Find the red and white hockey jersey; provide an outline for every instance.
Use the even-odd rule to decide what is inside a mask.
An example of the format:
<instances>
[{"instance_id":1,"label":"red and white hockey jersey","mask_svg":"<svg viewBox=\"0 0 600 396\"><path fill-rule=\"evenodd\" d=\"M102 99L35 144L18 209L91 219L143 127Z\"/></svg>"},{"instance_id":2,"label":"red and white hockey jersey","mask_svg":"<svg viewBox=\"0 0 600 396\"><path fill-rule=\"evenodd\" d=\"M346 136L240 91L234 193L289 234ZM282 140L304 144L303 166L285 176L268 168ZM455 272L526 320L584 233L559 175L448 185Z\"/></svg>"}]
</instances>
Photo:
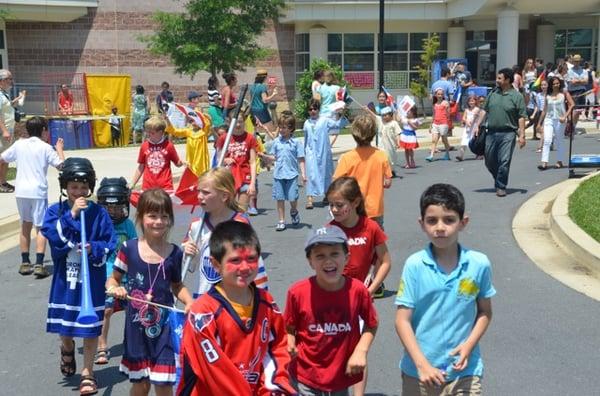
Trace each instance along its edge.
<instances>
[{"instance_id":1,"label":"red and white hockey jersey","mask_svg":"<svg viewBox=\"0 0 600 396\"><path fill-rule=\"evenodd\" d=\"M181 349L181 360L182 374L176 395L183 396L229 395L233 396L268 395L292 395L296 393L289 381L288 368L290 358L287 349L287 341L282 314L269 293L253 286L254 302L252 317L246 320L241 319L229 302L214 287L195 301L191 308L184 328Z\"/></svg>"}]
</instances>

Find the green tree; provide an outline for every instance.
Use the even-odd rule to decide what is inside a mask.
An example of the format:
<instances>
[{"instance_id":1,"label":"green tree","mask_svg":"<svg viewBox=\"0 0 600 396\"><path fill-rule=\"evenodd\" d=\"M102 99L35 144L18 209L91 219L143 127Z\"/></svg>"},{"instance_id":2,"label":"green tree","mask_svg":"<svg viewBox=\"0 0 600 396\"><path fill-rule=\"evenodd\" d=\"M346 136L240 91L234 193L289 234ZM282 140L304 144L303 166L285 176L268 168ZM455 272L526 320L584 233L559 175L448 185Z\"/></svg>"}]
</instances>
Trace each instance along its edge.
<instances>
[{"instance_id":1,"label":"green tree","mask_svg":"<svg viewBox=\"0 0 600 396\"><path fill-rule=\"evenodd\" d=\"M294 102L294 113L298 119L306 119L308 116L308 106L312 96L312 84L314 73L318 70L331 70L335 76L339 86L346 86L348 90L351 88L350 84L344 80L343 72L340 66L333 64L321 59L316 59L311 62L309 68L296 80L296 92L297 98Z\"/></svg>"},{"instance_id":2,"label":"green tree","mask_svg":"<svg viewBox=\"0 0 600 396\"><path fill-rule=\"evenodd\" d=\"M438 58L437 51L440 45L439 37L437 34L433 34L429 38L422 39L424 52L420 55L421 64L415 67L418 73L418 78L410 82L410 90L411 94L418 98L420 107L425 114L424 99L429 96L429 88L431 84L431 68L434 61Z\"/></svg>"},{"instance_id":3,"label":"green tree","mask_svg":"<svg viewBox=\"0 0 600 396\"><path fill-rule=\"evenodd\" d=\"M277 19L284 6L284 0L188 0L185 5L185 12L180 14L157 12L152 17L157 26L153 34L141 37L142 41L147 43L149 49L153 54L169 56L178 73L193 76L200 71L207 71L213 76L221 72L228 72L242 70L268 54L268 51L258 46L257 39L263 32L268 23Z\"/></svg>"}]
</instances>

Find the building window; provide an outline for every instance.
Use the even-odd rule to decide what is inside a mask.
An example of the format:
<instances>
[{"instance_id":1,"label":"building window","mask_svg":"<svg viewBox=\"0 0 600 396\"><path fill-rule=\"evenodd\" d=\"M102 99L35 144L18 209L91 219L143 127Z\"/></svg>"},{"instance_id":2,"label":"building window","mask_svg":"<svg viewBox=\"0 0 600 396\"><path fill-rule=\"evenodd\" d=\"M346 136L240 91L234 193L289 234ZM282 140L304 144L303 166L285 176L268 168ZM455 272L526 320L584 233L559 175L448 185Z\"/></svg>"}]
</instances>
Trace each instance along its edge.
<instances>
[{"instance_id":1,"label":"building window","mask_svg":"<svg viewBox=\"0 0 600 396\"><path fill-rule=\"evenodd\" d=\"M369 33L329 33L328 38L328 62L342 66L346 80L350 82L355 89L372 89L376 88L377 62L376 35ZM383 40L384 50L384 85L391 89L408 89L411 78L416 78L417 74L415 67L421 63L420 56L423 52L422 41L434 33L424 33L386 33ZM438 33L440 38L439 59L447 58L447 32Z\"/></svg>"},{"instance_id":2,"label":"building window","mask_svg":"<svg viewBox=\"0 0 600 396\"><path fill-rule=\"evenodd\" d=\"M300 34L296 34L295 45L295 61L296 67L295 69L297 74L301 74L310 68L310 37L308 33L302 33Z\"/></svg>"},{"instance_id":3,"label":"building window","mask_svg":"<svg viewBox=\"0 0 600 396\"><path fill-rule=\"evenodd\" d=\"M567 30L557 30L555 33L554 48L555 46L555 59L563 58L569 54L571 55L578 54L586 61L592 61L596 58L597 46L593 43L594 29L569 29Z\"/></svg>"},{"instance_id":4,"label":"building window","mask_svg":"<svg viewBox=\"0 0 600 396\"><path fill-rule=\"evenodd\" d=\"M340 65L344 72L344 78L356 89L373 89L375 85L375 35L371 33L333 33L328 35L328 60L330 63Z\"/></svg>"},{"instance_id":5,"label":"building window","mask_svg":"<svg viewBox=\"0 0 600 396\"><path fill-rule=\"evenodd\" d=\"M415 68L421 64L421 55L424 53L423 48L423 40L429 38L433 33L426 33L388 33L384 34L383 47L384 45L384 85L390 89L409 89L410 81L419 77ZM443 32L438 34L440 41L440 46L438 50L438 58L443 59L447 58L447 33Z\"/></svg>"}]
</instances>

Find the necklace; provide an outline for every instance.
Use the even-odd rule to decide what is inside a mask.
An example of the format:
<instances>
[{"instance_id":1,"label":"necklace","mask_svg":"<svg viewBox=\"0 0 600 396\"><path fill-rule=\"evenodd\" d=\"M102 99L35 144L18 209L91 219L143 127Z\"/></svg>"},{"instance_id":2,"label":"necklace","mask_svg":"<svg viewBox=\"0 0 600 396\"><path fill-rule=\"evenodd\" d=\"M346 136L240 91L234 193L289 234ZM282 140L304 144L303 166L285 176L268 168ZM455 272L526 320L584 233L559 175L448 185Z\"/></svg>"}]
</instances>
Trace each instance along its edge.
<instances>
[{"instance_id":1,"label":"necklace","mask_svg":"<svg viewBox=\"0 0 600 396\"><path fill-rule=\"evenodd\" d=\"M155 276L153 280L152 279L150 268L152 264L148 263L147 264L148 274L150 282L150 286L146 294L145 293L145 297L148 302L152 301L153 295L153 288L156 282L161 269L162 268L163 275L163 279L166 279L165 271L164 266L164 258L158 265L157 270Z\"/></svg>"}]
</instances>

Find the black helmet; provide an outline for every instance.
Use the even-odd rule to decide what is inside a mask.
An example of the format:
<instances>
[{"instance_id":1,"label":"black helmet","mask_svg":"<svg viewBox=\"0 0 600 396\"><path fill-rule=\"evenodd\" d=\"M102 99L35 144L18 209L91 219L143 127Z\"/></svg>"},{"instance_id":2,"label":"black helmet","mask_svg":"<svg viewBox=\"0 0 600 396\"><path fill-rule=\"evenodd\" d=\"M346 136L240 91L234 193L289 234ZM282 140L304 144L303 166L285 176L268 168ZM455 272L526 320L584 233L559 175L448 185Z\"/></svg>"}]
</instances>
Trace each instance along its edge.
<instances>
[{"instance_id":1,"label":"black helmet","mask_svg":"<svg viewBox=\"0 0 600 396\"><path fill-rule=\"evenodd\" d=\"M103 206L112 205L125 205L122 215L115 217L111 216L111 219L118 224L129 217L129 208L130 190L127 186L126 178L121 177L117 178L103 178L98 189L97 194L98 203Z\"/></svg>"},{"instance_id":2,"label":"black helmet","mask_svg":"<svg viewBox=\"0 0 600 396\"><path fill-rule=\"evenodd\" d=\"M71 157L65 160L63 164L62 169L59 174L59 180L61 191L67 188L67 183L70 181L87 182L90 190L90 195L93 193L96 180L96 175L91 162L87 158Z\"/></svg>"}]
</instances>

